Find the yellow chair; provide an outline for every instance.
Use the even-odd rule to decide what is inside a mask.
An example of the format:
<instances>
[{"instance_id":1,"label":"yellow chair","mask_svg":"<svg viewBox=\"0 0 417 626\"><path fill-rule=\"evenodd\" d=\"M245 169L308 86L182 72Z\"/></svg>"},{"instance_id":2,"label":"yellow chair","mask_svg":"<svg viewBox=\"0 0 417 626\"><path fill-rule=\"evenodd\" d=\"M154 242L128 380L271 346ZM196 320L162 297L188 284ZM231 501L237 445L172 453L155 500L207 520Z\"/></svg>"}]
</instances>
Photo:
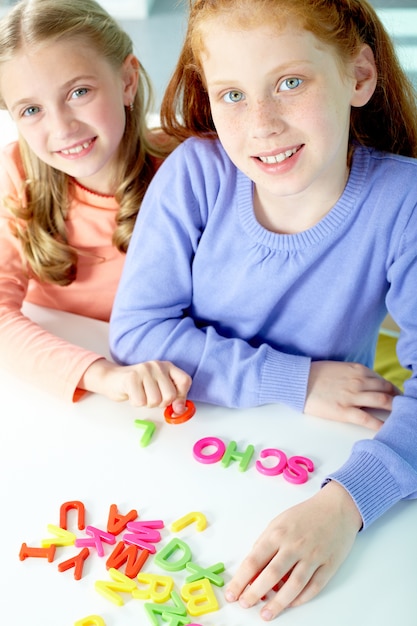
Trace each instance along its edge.
<instances>
[{"instance_id":1,"label":"yellow chair","mask_svg":"<svg viewBox=\"0 0 417 626\"><path fill-rule=\"evenodd\" d=\"M398 336L398 332L382 327L378 339L374 364L374 369L377 373L396 385L399 389L403 390L404 381L411 376L411 372L401 366L398 360L396 352L396 347Z\"/></svg>"}]
</instances>

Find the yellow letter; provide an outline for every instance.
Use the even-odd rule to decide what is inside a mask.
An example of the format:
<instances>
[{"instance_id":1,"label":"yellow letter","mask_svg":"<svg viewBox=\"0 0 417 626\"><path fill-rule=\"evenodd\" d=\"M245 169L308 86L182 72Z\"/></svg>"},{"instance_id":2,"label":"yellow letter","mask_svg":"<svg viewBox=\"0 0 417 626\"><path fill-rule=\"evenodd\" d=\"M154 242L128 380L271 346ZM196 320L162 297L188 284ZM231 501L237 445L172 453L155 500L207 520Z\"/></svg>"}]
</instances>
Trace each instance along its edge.
<instances>
[{"instance_id":1,"label":"yellow letter","mask_svg":"<svg viewBox=\"0 0 417 626\"><path fill-rule=\"evenodd\" d=\"M157 603L165 603L169 598L174 585L174 582L172 578L167 576L144 573L139 573L137 577L139 584L147 585L147 588L138 588L132 591L132 596L137 599L146 600L150 599Z\"/></svg>"},{"instance_id":2,"label":"yellow letter","mask_svg":"<svg viewBox=\"0 0 417 626\"><path fill-rule=\"evenodd\" d=\"M219 606L217 600L210 583L207 579L202 579L202 580L186 584L181 588L181 596L186 603L188 613L193 616L197 616L218 610Z\"/></svg>"}]
</instances>

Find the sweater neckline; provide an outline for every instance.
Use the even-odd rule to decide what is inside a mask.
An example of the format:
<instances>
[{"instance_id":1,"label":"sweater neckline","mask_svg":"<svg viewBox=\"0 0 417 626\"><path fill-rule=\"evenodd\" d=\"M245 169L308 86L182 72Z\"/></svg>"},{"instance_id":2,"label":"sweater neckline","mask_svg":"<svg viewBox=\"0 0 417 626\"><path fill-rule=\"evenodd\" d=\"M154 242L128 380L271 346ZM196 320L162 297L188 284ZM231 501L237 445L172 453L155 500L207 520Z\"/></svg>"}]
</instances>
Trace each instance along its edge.
<instances>
[{"instance_id":1,"label":"sweater neckline","mask_svg":"<svg viewBox=\"0 0 417 626\"><path fill-rule=\"evenodd\" d=\"M101 198L110 199L114 198L114 194L105 194L94 191L88 188L83 185L77 180L73 178L71 179L74 185L83 191L93 195Z\"/></svg>"},{"instance_id":2,"label":"sweater neckline","mask_svg":"<svg viewBox=\"0 0 417 626\"><path fill-rule=\"evenodd\" d=\"M96 193L83 186L79 183L72 179L73 187L73 193L75 204L79 204L84 207L88 206L92 209L109 210L116 213L120 208L114 196L101 194Z\"/></svg>"},{"instance_id":3,"label":"sweater neckline","mask_svg":"<svg viewBox=\"0 0 417 626\"><path fill-rule=\"evenodd\" d=\"M355 207L360 191L366 178L369 162L369 152L358 145L353 155L351 168L345 188L340 198L330 211L316 224L307 230L293 234L279 234L268 230L257 221L254 210L253 201L253 193L254 189L252 181L238 169L237 190L237 196L238 210L242 226L249 236L260 244L276 250L299 250L317 244L336 230L347 218Z\"/></svg>"}]
</instances>

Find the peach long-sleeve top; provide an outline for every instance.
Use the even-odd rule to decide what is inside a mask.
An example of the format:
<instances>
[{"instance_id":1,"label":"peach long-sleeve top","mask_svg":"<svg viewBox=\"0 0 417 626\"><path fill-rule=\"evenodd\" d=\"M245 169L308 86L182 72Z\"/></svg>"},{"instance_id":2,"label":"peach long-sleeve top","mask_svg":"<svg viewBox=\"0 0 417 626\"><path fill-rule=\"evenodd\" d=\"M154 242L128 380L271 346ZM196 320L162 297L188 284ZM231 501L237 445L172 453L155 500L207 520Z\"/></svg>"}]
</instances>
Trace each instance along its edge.
<instances>
[{"instance_id":1,"label":"peach long-sleeve top","mask_svg":"<svg viewBox=\"0 0 417 626\"><path fill-rule=\"evenodd\" d=\"M64 287L40 282L33 278L29 279L19 242L10 231L10 214L1 202L8 194L15 198L22 185L23 173L18 144L14 143L7 145L0 156L0 367L9 371L45 390L68 400L77 400L83 392L76 388L86 370L100 355L71 344L41 328L22 313L22 305L24 301L105 321L109 319L117 284L119 280L125 257L112 244L112 237L118 205L113 197L98 195L76 185L74 199L68 215L67 230L69 243L84 254L80 254L76 280L70 286Z\"/></svg>"}]
</instances>

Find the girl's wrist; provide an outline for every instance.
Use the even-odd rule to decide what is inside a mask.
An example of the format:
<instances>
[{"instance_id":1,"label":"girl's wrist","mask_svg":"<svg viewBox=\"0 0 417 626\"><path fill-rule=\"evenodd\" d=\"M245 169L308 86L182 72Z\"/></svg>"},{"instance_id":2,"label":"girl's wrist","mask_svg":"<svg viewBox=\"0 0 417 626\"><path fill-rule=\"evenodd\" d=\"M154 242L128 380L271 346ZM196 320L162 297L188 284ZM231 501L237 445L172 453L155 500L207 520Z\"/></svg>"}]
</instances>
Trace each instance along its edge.
<instances>
[{"instance_id":1,"label":"girl's wrist","mask_svg":"<svg viewBox=\"0 0 417 626\"><path fill-rule=\"evenodd\" d=\"M336 501L339 509L344 516L351 521L352 525L356 527L358 532L360 531L363 525L363 521L360 512L351 495L341 484L331 479L321 490L326 497L329 496L335 501Z\"/></svg>"},{"instance_id":2,"label":"girl's wrist","mask_svg":"<svg viewBox=\"0 0 417 626\"><path fill-rule=\"evenodd\" d=\"M86 391L104 394L103 388L105 385L104 381L107 373L115 365L103 357L101 357L91 363L85 371L79 382L78 387Z\"/></svg>"}]
</instances>

